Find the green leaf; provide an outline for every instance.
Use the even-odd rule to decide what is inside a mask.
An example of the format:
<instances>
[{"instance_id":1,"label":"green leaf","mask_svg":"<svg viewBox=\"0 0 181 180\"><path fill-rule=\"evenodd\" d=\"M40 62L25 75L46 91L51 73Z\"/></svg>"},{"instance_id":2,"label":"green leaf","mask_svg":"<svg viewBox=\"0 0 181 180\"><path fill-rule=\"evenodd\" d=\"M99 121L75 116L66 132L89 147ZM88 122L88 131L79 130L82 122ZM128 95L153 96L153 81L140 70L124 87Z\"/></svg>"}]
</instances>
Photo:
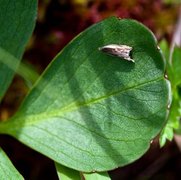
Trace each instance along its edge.
<instances>
[{"instance_id":1,"label":"green leaf","mask_svg":"<svg viewBox=\"0 0 181 180\"><path fill-rule=\"evenodd\" d=\"M178 130L179 126L179 123L181 115L181 95L180 91L181 81L181 48L177 47L175 47L173 51L171 62L168 63L167 70L166 68L169 78L170 82L171 80L172 98L172 102L168 118L168 121L166 125L162 131L160 135L160 145L162 148L165 144L167 139L171 141L173 139L174 131L176 130L180 131Z\"/></svg>"},{"instance_id":2,"label":"green leaf","mask_svg":"<svg viewBox=\"0 0 181 180\"><path fill-rule=\"evenodd\" d=\"M81 177L79 172L74 170L61 165L57 163L55 163L57 171L57 172L59 179L60 180L81 180Z\"/></svg>"},{"instance_id":3,"label":"green leaf","mask_svg":"<svg viewBox=\"0 0 181 180\"><path fill-rule=\"evenodd\" d=\"M98 173L84 173L83 175L85 179L86 180L111 180L111 178L110 178L108 173L106 172L102 172Z\"/></svg>"},{"instance_id":4,"label":"green leaf","mask_svg":"<svg viewBox=\"0 0 181 180\"><path fill-rule=\"evenodd\" d=\"M37 0L25 0L27 1L21 0L16 1L10 0L11 1L4 0L0 0L0 22L1 26L0 31L0 46L1 50L5 51L16 57L16 61L11 61L10 66L6 63L8 59L4 59L0 51L0 102L7 89L11 82L19 63L25 48L25 46L32 32L34 27L37 10Z\"/></svg>"},{"instance_id":5,"label":"green leaf","mask_svg":"<svg viewBox=\"0 0 181 180\"><path fill-rule=\"evenodd\" d=\"M171 65L173 75L172 73L172 76L170 77L171 79L171 84L172 82L173 86L176 86L181 85L181 48L177 47L175 47L173 52Z\"/></svg>"},{"instance_id":6,"label":"green leaf","mask_svg":"<svg viewBox=\"0 0 181 180\"><path fill-rule=\"evenodd\" d=\"M159 43L159 47L160 47L165 58L167 63L169 62L170 51L168 43L165 39L161 40Z\"/></svg>"},{"instance_id":7,"label":"green leaf","mask_svg":"<svg viewBox=\"0 0 181 180\"><path fill-rule=\"evenodd\" d=\"M0 149L0 179L3 180L22 180L24 179L20 174L15 168L9 159L1 148Z\"/></svg>"},{"instance_id":8,"label":"green leaf","mask_svg":"<svg viewBox=\"0 0 181 180\"><path fill-rule=\"evenodd\" d=\"M16 73L23 77L30 85L35 83L35 82L38 78L39 77L38 73L29 66L23 63L20 63L19 67L18 68ZM12 55L3 49L0 48L0 59L5 59L6 61L7 68L8 67L15 67L15 64L14 63L18 62L18 59L16 58ZM16 71L15 68L14 71Z\"/></svg>"},{"instance_id":9,"label":"green leaf","mask_svg":"<svg viewBox=\"0 0 181 180\"><path fill-rule=\"evenodd\" d=\"M160 135L159 140L160 147L163 147L166 143L167 140L170 140L170 142L173 138L173 128L168 125L168 122L162 131Z\"/></svg>"},{"instance_id":10,"label":"green leaf","mask_svg":"<svg viewBox=\"0 0 181 180\"><path fill-rule=\"evenodd\" d=\"M174 131L179 129L179 123L181 115L181 100L177 98L177 100L174 96L173 98L169 114L167 123L162 131L160 135L159 141L160 143L160 147L162 147L166 144L166 140L172 141L171 140L173 139L174 135Z\"/></svg>"},{"instance_id":11,"label":"green leaf","mask_svg":"<svg viewBox=\"0 0 181 180\"><path fill-rule=\"evenodd\" d=\"M165 123L167 114L167 108L169 93L168 83L164 78L164 62L161 54L157 47L157 43L152 33L145 27L136 21L112 17L90 27L79 35L59 54L56 57L34 87L15 116L9 121L0 124L0 132L8 134L13 136L23 143L40 152L61 164L76 170L85 172L100 171L105 171L129 164L137 159L145 153L149 147L151 141L159 132ZM133 47L131 54L131 58L135 59L135 63L116 57L110 56L98 50L98 48L108 44L124 44Z\"/></svg>"}]
</instances>

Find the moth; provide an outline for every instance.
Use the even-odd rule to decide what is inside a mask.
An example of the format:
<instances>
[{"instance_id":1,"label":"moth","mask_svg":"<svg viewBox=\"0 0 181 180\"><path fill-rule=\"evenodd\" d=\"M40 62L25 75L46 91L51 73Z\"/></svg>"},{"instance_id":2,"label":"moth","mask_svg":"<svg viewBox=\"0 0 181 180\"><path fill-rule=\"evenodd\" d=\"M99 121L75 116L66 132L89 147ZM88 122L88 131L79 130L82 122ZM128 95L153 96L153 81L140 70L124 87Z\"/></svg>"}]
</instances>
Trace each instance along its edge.
<instances>
[{"instance_id":1,"label":"moth","mask_svg":"<svg viewBox=\"0 0 181 180\"><path fill-rule=\"evenodd\" d=\"M133 48L129 46L125 45L110 44L99 48L99 50L113 56L119 57L129 61L135 62L130 56L130 54Z\"/></svg>"}]
</instances>

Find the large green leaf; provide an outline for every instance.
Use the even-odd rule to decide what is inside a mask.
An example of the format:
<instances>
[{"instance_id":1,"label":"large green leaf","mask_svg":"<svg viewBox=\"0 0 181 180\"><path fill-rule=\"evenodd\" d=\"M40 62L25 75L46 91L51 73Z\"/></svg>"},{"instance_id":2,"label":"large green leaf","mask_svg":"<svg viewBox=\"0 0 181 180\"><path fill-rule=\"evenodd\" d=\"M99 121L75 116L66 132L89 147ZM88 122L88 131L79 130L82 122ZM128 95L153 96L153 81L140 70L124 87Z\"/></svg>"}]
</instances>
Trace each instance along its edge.
<instances>
[{"instance_id":1,"label":"large green leaf","mask_svg":"<svg viewBox=\"0 0 181 180\"><path fill-rule=\"evenodd\" d=\"M15 168L9 159L3 151L4 150L0 149L0 179L3 180L22 180L24 179L20 174Z\"/></svg>"},{"instance_id":2,"label":"large green leaf","mask_svg":"<svg viewBox=\"0 0 181 180\"><path fill-rule=\"evenodd\" d=\"M55 58L41 78L36 84L22 105L18 112L10 121L0 124L0 132L10 134L25 144L51 158L57 162L71 168L85 172L96 171L103 171L113 169L119 166L123 166L134 161L144 154L149 147L151 141L159 132L165 123L167 114L168 94L168 85L164 77L164 64L162 56L157 47L156 41L153 35L149 30L139 23L132 20L120 19L113 17L105 20L91 27L82 33L76 38ZM110 56L98 50L102 45L113 44L124 44L133 47L131 58L135 59L135 63L127 61L117 57Z\"/></svg>"},{"instance_id":3,"label":"large green leaf","mask_svg":"<svg viewBox=\"0 0 181 180\"><path fill-rule=\"evenodd\" d=\"M0 0L0 26L1 24L0 31L0 48L5 51L9 52L12 55L16 57L16 61L13 61L9 64L7 64L7 59L3 59L4 55L1 55L1 51L0 54L0 102L10 83L17 68L22 55L25 48L25 46L33 30L35 22L37 9L37 0L25 0L27 1L21 0Z\"/></svg>"}]
</instances>

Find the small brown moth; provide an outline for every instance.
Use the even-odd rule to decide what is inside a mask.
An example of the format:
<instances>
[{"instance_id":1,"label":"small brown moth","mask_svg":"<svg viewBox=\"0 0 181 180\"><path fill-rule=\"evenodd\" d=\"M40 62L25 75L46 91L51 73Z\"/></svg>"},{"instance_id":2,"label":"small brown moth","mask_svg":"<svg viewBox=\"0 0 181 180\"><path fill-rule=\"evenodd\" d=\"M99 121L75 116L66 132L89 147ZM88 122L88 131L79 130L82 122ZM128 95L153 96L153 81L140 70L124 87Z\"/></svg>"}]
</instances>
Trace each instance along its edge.
<instances>
[{"instance_id":1,"label":"small brown moth","mask_svg":"<svg viewBox=\"0 0 181 180\"><path fill-rule=\"evenodd\" d=\"M133 48L129 46L125 45L109 44L111 45L107 45L99 48L99 50L108 54L111 55L119 57L129 61L135 62L132 58L131 60L130 53Z\"/></svg>"}]
</instances>

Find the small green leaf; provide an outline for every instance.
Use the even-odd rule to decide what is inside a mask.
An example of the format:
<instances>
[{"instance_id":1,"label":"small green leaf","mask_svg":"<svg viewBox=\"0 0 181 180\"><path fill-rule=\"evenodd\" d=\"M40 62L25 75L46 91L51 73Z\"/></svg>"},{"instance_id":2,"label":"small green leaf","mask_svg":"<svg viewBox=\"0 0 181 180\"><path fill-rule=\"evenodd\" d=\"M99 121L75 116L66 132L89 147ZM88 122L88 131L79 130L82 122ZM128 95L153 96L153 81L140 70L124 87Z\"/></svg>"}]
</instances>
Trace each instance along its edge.
<instances>
[{"instance_id":1,"label":"small green leaf","mask_svg":"<svg viewBox=\"0 0 181 180\"><path fill-rule=\"evenodd\" d=\"M181 116L181 97L180 93L181 79L181 48L177 47L175 47L173 52L171 61L168 63L167 70L168 75L171 82L172 96L172 102L168 118L168 121L166 125L162 131L160 135L160 145L162 148L165 144L167 139L171 141L173 139L174 131L178 130L177 133L178 131L180 118Z\"/></svg>"},{"instance_id":2,"label":"small green leaf","mask_svg":"<svg viewBox=\"0 0 181 180\"><path fill-rule=\"evenodd\" d=\"M86 180L111 180L111 178L110 178L108 173L106 172L102 172L98 173L83 173L83 175L85 179Z\"/></svg>"},{"instance_id":3,"label":"small green leaf","mask_svg":"<svg viewBox=\"0 0 181 180\"><path fill-rule=\"evenodd\" d=\"M57 172L59 179L60 180L81 180L81 177L79 172L74 170L61 165L57 163L55 163L57 171Z\"/></svg>"},{"instance_id":4,"label":"small green leaf","mask_svg":"<svg viewBox=\"0 0 181 180\"><path fill-rule=\"evenodd\" d=\"M160 41L159 44L160 47L165 58L167 63L169 62L170 49L169 48L168 42L164 39Z\"/></svg>"},{"instance_id":5,"label":"small green leaf","mask_svg":"<svg viewBox=\"0 0 181 180\"><path fill-rule=\"evenodd\" d=\"M7 64L8 59L4 59L0 51L0 102L7 89L11 82L19 63L21 58L27 42L33 30L35 23L36 16L37 10L37 0L25 0L27 1L21 0L16 1L12 0L9 1L5 0L0 0L0 22L1 26L0 31L0 49L5 51L12 55L12 56L16 57L16 61L12 61L11 64Z\"/></svg>"},{"instance_id":6,"label":"small green leaf","mask_svg":"<svg viewBox=\"0 0 181 180\"><path fill-rule=\"evenodd\" d=\"M168 122L162 131L160 135L159 141L160 147L163 147L166 143L167 140L171 140L170 141L173 139L173 127L171 126L170 125Z\"/></svg>"},{"instance_id":7,"label":"small green leaf","mask_svg":"<svg viewBox=\"0 0 181 180\"><path fill-rule=\"evenodd\" d=\"M22 180L24 179L20 174L15 168L9 159L1 148L0 149L0 179L3 180Z\"/></svg>"},{"instance_id":8,"label":"small green leaf","mask_svg":"<svg viewBox=\"0 0 181 180\"><path fill-rule=\"evenodd\" d=\"M176 86L181 85L181 48L177 47L175 47L173 52L171 64L172 68L172 71L173 73L171 77L171 83L174 85L172 86Z\"/></svg>"},{"instance_id":9,"label":"small green leaf","mask_svg":"<svg viewBox=\"0 0 181 180\"><path fill-rule=\"evenodd\" d=\"M86 172L105 171L129 164L137 159L145 153L149 147L151 140L158 134L165 123L167 115L167 108L169 93L168 83L164 77L165 65L154 36L147 28L136 21L111 17L89 28L76 37L53 61L32 90L15 116L9 121L0 124L0 132L11 135L32 148L44 154L59 163L76 170ZM110 56L98 50L98 48L108 44L120 44L127 45L133 48L131 56L135 61L135 63L116 57Z\"/></svg>"}]
</instances>

